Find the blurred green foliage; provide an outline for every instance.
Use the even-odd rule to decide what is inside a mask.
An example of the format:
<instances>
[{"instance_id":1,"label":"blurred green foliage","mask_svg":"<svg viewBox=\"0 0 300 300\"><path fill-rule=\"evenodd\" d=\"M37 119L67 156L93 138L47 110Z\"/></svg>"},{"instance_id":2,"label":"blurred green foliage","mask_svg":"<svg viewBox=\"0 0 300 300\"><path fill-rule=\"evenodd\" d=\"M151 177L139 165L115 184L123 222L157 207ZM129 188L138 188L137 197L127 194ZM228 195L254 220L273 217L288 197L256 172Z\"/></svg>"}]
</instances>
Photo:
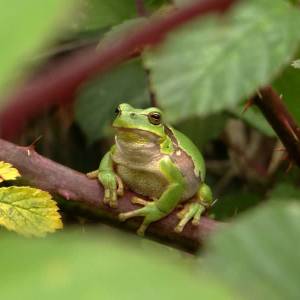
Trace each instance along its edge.
<instances>
[{"instance_id":1,"label":"blurred green foliage","mask_svg":"<svg viewBox=\"0 0 300 300\"><path fill-rule=\"evenodd\" d=\"M211 253L209 253L205 263L207 271L217 275L221 280L240 293L239 299L281 299L299 299L299 281L300 273L299 250L300 246L299 242L300 226L300 204L291 200L288 203L287 198L282 198L281 202L273 203L267 206L258 208L244 216L235 222L235 224L226 230L219 232L212 240L210 246Z\"/></svg>"},{"instance_id":2,"label":"blurred green foliage","mask_svg":"<svg viewBox=\"0 0 300 300\"><path fill-rule=\"evenodd\" d=\"M139 17L139 13L137 5L135 0L124 0L126 1L112 0L109 1L105 0L80 0L78 4L81 10L74 21L70 25L71 29L78 32L87 31L92 31L110 27L121 23L129 19ZM160 7L164 4L170 3L170 0L146 0L141 2L146 13L150 14L156 9Z\"/></svg>"},{"instance_id":3,"label":"blurred green foliage","mask_svg":"<svg viewBox=\"0 0 300 300\"><path fill-rule=\"evenodd\" d=\"M188 256L184 257L175 250L152 242L130 237L126 234L118 235L114 232L98 229L97 232L92 231L86 232L79 230L56 235L43 240L26 240L2 233L1 243L2 249L0 259L0 286L3 299L18 299L21 294L23 299L29 300L38 298L47 299L129 299L182 299L186 298L191 299L198 295L207 299L230 300L232 293L220 283L199 274L199 270Z\"/></svg>"},{"instance_id":4,"label":"blurred green foliage","mask_svg":"<svg viewBox=\"0 0 300 300\"><path fill-rule=\"evenodd\" d=\"M68 11L71 7L71 0L64 1L54 0L45 0L41 1L37 0L17 1L19 0L6 1L0 0L0 37L1 43L0 62L1 66L0 71L0 90L4 90L8 89L8 83L20 75L20 66L24 67L24 65L29 64L33 58L34 53L41 47L42 43L48 42L49 38L54 38L55 29L59 29L61 21L62 13L65 13L65 18L68 18ZM5 98L1 97L0 104Z\"/></svg>"}]
</instances>

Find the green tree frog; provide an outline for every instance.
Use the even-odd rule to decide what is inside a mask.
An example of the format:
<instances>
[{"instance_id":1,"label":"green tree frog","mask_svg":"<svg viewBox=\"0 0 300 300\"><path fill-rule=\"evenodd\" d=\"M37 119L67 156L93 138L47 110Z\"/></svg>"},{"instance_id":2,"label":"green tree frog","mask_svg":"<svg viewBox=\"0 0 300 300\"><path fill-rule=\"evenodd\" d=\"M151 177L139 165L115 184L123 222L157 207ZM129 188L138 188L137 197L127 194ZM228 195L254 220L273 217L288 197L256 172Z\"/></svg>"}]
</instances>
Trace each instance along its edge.
<instances>
[{"instance_id":1,"label":"green tree frog","mask_svg":"<svg viewBox=\"0 0 300 300\"><path fill-rule=\"evenodd\" d=\"M116 111L116 116L113 122L113 126L116 131L115 143L102 159L98 171L98 178L104 187L104 202L112 207L117 207L117 197L123 195L124 186L138 194L147 197L150 201L137 197L132 197L132 202L140 205L143 207L132 211L119 214L119 219L123 221L129 218L140 216L144 217L143 221L137 232L139 235L143 235L146 229L151 223L161 219L172 212L179 204L183 204L183 208L178 214L179 222L175 228L175 232L181 232L186 224L191 220L194 225L198 225L202 213L212 202L212 193L210 188L205 182L205 166L203 158L196 146L183 134L165 123L162 111L155 107L144 109L137 109L125 103L119 105Z\"/></svg>"}]
</instances>

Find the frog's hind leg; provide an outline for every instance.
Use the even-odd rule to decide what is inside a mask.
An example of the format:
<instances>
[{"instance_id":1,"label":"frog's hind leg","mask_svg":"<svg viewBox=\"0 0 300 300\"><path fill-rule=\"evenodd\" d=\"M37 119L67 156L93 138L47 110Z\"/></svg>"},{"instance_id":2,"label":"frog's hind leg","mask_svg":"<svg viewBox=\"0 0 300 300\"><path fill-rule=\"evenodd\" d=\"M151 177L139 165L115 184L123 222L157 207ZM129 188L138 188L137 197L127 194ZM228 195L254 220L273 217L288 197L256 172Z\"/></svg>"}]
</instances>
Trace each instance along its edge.
<instances>
[{"instance_id":1,"label":"frog's hind leg","mask_svg":"<svg viewBox=\"0 0 300 300\"><path fill-rule=\"evenodd\" d=\"M182 232L182 231L187 223L192 219L192 223L195 225L199 224L201 214L205 209L205 207L201 205L202 204L195 202L191 202L193 203L186 203L182 211L181 211L176 215L179 217L180 221L177 225L174 230L177 232Z\"/></svg>"},{"instance_id":2,"label":"frog's hind leg","mask_svg":"<svg viewBox=\"0 0 300 300\"><path fill-rule=\"evenodd\" d=\"M179 217L180 221L176 227L175 226L175 231L178 232L182 232L182 231L187 223L191 220L193 225L199 225L200 221L201 215L205 210L205 209L211 205L213 199L211 190L208 185L202 183L200 186L198 191L196 195L196 201L186 203L184 207L177 215Z\"/></svg>"}]
</instances>

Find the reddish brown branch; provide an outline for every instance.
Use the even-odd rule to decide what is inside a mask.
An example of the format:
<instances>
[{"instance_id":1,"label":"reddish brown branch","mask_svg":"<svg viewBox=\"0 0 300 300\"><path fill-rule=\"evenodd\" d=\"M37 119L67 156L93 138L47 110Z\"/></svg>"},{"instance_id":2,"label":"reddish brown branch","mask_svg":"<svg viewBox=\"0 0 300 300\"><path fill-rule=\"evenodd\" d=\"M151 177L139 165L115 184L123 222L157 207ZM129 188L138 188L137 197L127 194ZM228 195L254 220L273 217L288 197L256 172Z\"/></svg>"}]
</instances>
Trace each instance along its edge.
<instances>
[{"instance_id":1,"label":"reddish brown branch","mask_svg":"<svg viewBox=\"0 0 300 300\"><path fill-rule=\"evenodd\" d=\"M293 117L289 112L285 106L281 98L271 86L268 86L261 89L254 99L254 103L258 106L284 145L287 151L290 158L300 167L300 129Z\"/></svg>"},{"instance_id":2,"label":"reddish brown branch","mask_svg":"<svg viewBox=\"0 0 300 300\"><path fill-rule=\"evenodd\" d=\"M126 223L120 224L117 217L120 212L129 211L137 207L129 201L133 194L128 191L119 201L118 208L113 209L102 203L103 189L97 180L91 180L86 175L61 165L42 156L35 152L32 147L20 147L0 139L0 159L9 162L15 166L25 178L33 185L54 194L58 194L71 201L76 201L89 206L107 219L113 220L114 223L136 230L139 225L141 220L131 220ZM151 236L166 242L170 242L182 248L196 251L208 234L215 229L218 223L210 219L203 217L199 226L187 225L182 233L178 234L173 230L178 222L176 212L174 212L162 220L151 225L146 233Z\"/></svg>"},{"instance_id":3,"label":"reddish brown branch","mask_svg":"<svg viewBox=\"0 0 300 300\"><path fill-rule=\"evenodd\" d=\"M96 51L94 48L85 50L64 60L63 62L55 65L44 74L35 79L23 87L10 97L8 106L0 115L0 131L3 137L10 138L16 134L25 124L27 120L41 112L41 109L58 103L62 103L70 100L78 88L84 81L93 76L104 72L121 62L132 54L136 49L140 49L146 45L155 45L165 37L167 33L185 23L199 16L214 12L224 13L236 0L203 0L195 2L190 5L178 10L173 11L164 17L159 17L155 16L149 19L149 22L133 33L120 38L114 43L108 42L101 47L101 51Z\"/></svg>"}]
</instances>

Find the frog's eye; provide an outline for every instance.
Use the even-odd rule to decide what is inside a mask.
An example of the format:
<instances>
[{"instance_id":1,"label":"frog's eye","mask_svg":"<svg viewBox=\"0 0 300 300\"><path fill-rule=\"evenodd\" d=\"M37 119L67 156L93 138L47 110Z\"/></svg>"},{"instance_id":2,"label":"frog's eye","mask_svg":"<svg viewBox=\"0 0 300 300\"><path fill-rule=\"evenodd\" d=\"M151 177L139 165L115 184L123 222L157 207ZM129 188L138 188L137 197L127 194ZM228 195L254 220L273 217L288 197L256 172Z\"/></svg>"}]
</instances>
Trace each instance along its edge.
<instances>
[{"instance_id":1,"label":"frog's eye","mask_svg":"<svg viewBox=\"0 0 300 300\"><path fill-rule=\"evenodd\" d=\"M151 123L155 125L157 125L161 124L161 114L158 112L152 112L148 114L148 118Z\"/></svg>"},{"instance_id":2,"label":"frog's eye","mask_svg":"<svg viewBox=\"0 0 300 300\"><path fill-rule=\"evenodd\" d=\"M120 115L121 111L119 107L119 105L115 110L115 112L116 116Z\"/></svg>"}]
</instances>

